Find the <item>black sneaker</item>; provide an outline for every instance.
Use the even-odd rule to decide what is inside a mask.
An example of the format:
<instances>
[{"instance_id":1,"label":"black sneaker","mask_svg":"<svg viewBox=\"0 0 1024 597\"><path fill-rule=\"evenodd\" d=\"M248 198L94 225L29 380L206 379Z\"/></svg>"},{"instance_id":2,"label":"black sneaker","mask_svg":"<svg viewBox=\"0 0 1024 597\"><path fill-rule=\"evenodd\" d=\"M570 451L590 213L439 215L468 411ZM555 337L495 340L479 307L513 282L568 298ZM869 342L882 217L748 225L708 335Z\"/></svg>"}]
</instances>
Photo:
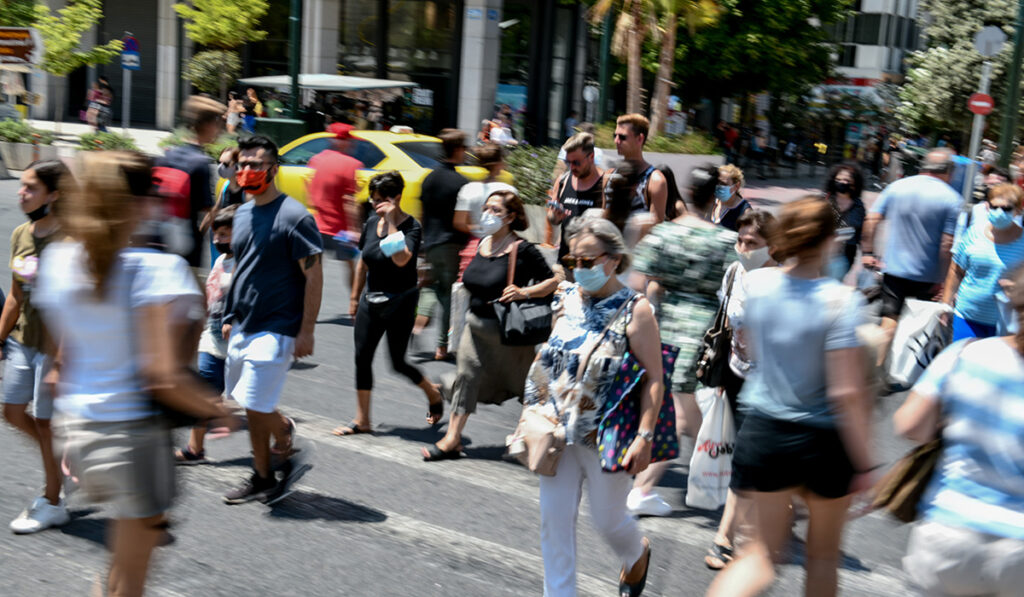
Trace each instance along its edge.
<instances>
[{"instance_id":1,"label":"black sneaker","mask_svg":"<svg viewBox=\"0 0 1024 597\"><path fill-rule=\"evenodd\" d=\"M276 488L277 484L273 477L266 479L261 478L255 471L241 486L226 493L223 497L224 502L230 505L234 505L241 504L256 500L265 501L270 493Z\"/></svg>"},{"instance_id":2,"label":"black sneaker","mask_svg":"<svg viewBox=\"0 0 1024 597\"><path fill-rule=\"evenodd\" d=\"M275 471L276 484L268 494L265 503L269 506L273 506L295 492L294 484L312 468L312 464L308 462L307 451L300 449L295 449L291 457L284 461Z\"/></svg>"}]
</instances>

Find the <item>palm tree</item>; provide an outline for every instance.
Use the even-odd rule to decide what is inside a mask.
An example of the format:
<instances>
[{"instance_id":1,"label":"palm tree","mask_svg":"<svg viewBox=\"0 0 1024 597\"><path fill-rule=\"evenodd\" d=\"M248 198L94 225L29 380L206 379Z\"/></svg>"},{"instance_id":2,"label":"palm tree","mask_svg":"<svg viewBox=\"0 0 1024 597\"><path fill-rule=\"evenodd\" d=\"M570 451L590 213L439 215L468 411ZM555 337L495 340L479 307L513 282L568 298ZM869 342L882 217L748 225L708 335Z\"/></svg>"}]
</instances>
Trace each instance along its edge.
<instances>
[{"instance_id":1,"label":"palm tree","mask_svg":"<svg viewBox=\"0 0 1024 597\"><path fill-rule=\"evenodd\" d=\"M656 0L598 0L591 9L590 18L592 22L600 22L612 10L618 8L618 13L611 43L612 54L620 59L625 59L627 63L627 90L626 113L639 113L643 112L641 59L642 43L649 31L658 29L654 6Z\"/></svg>"},{"instance_id":2,"label":"palm tree","mask_svg":"<svg viewBox=\"0 0 1024 597\"><path fill-rule=\"evenodd\" d=\"M715 0L657 0L656 10L662 15L660 27L650 30L655 41L660 41L659 64L651 107L651 136L663 133L664 129L675 59L677 27L681 19L686 24L688 33L691 37L696 34L697 29L716 24L720 10Z\"/></svg>"}]
</instances>

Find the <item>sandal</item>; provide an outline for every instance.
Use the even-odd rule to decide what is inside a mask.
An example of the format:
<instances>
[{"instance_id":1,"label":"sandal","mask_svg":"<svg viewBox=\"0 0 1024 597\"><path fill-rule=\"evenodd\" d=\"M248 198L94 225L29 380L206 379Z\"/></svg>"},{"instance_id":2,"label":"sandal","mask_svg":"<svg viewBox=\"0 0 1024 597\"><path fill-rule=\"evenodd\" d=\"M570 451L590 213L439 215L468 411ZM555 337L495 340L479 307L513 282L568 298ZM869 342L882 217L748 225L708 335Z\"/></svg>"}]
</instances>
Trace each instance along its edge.
<instances>
[{"instance_id":1,"label":"sandal","mask_svg":"<svg viewBox=\"0 0 1024 597\"><path fill-rule=\"evenodd\" d=\"M440 423L443 417L444 411L444 401L442 397L437 402L428 404L428 411L426 421L431 425L436 425Z\"/></svg>"},{"instance_id":2,"label":"sandal","mask_svg":"<svg viewBox=\"0 0 1024 597\"><path fill-rule=\"evenodd\" d=\"M626 579L627 572L624 568L620 574L619 597L639 597L642 593L645 587L650 566L651 552L650 542L644 537L645 548L645 552L640 558L645 559L645 566L643 575L640 580L634 583L628 583Z\"/></svg>"},{"instance_id":3,"label":"sandal","mask_svg":"<svg viewBox=\"0 0 1024 597\"><path fill-rule=\"evenodd\" d=\"M436 444L432 444L429 448L421 448L421 452L423 456L423 460L429 462L460 459L463 455L462 453L463 447L461 444L449 451L441 450Z\"/></svg>"},{"instance_id":4,"label":"sandal","mask_svg":"<svg viewBox=\"0 0 1024 597\"><path fill-rule=\"evenodd\" d=\"M721 570L734 560L733 548L724 546L717 543L713 543L704 559L704 563L709 569L716 570Z\"/></svg>"},{"instance_id":5,"label":"sandal","mask_svg":"<svg viewBox=\"0 0 1024 597\"><path fill-rule=\"evenodd\" d=\"M336 427L331 433L337 436L347 436L361 434L373 434L372 428L366 429L361 428L354 420L346 425Z\"/></svg>"},{"instance_id":6,"label":"sandal","mask_svg":"<svg viewBox=\"0 0 1024 597\"><path fill-rule=\"evenodd\" d=\"M205 449L197 453L192 451L186 444L186 446L175 450L175 458L176 464L183 465L194 465L207 463L208 461L205 457Z\"/></svg>"}]
</instances>

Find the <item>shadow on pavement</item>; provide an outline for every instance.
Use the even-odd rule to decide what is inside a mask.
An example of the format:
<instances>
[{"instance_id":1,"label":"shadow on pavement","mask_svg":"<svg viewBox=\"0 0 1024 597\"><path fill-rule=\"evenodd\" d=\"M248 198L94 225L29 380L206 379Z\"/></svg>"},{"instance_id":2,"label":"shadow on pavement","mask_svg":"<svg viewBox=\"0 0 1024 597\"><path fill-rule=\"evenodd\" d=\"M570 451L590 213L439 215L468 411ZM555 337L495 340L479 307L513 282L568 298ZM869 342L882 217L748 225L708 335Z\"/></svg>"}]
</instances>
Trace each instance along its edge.
<instances>
[{"instance_id":1,"label":"shadow on pavement","mask_svg":"<svg viewBox=\"0 0 1024 597\"><path fill-rule=\"evenodd\" d=\"M447 421L447 419L442 423L432 426L412 428L406 427L380 427L375 432L376 435L387 436L395 436L405 440L415 442L427 444L437 442L443 435L440 429Z\"/></svg>"},{"instance_id":2,"label":"shadow on pavement","mask_svg":"<svg viewBox=\"0 0 1024 597\"><path fill-rule=\"evenodd\" d=\"M66 524L59 528L60 532L66 535L88 540L100 545L106 546L106 529L109 519L105 518L87 518L100 510L96 508L70 510L70 521Z\"/></svg>"},{"instance_id":3,"label":"shadow on pavement","mask_svg":"<svg viewBox=\"0 0 1024 597\"><path fill-rule=\"evenodd\" d=\"M277 505L270 511L270 516L277 518L283 518L297 520L319 520L360 523L379 523L387 520L387 515L380 511L338 498L302 491L297 491Z\"/></svg>"},{"instance_id":4,"label":"shadow on pavement","mask_svg":"<svg viewBox=\"0 0 1024 597\"><path fill-rule=\"evenodd\" d=\"M791 538L789 545L789 558L787 563L798 566L804 566L806 557L806 545L804 540L798 536L794 534ZM865 566L860 559L841 552L839 565L841 569L858 572L869 572L872 570Z\"/></svg>"},{"instance_id":5,"label":"shadow on pavement","mask_svg":"<svg viewBox=\"0 0 1024 597\"><path fill-rule=\"evenodd\" d=\"M355 321L350 317L346 315L342 315L329 319L318 320L316 324L325 324L338 325L348 327L352 327Z\"/></svg>"}]
</instances>

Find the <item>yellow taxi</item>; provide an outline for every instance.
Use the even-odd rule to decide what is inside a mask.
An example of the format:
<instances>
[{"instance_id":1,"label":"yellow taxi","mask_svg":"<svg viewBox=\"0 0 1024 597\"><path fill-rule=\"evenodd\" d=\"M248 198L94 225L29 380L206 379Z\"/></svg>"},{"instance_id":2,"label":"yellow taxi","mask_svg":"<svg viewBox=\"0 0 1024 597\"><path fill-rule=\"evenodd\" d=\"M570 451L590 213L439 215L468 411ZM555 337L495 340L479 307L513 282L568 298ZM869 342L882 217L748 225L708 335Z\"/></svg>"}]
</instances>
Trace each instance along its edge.
<instances>
[{"instance_id":1,"label":"yellow taxi","mask_svg":"<svg viewBox=\"0 0 1024 597\"><path fill-rule=\"evenodd\" d=\"M365 130L351 131L352 138L347 153L361 162L365 167L357 172L357 201L366 201L368 197L367 185L373 175L384 171L397 170L403 177L405 184L401 205L403 210L421 220L422 208L420 198L422 181L433 169L442 165L443 153L440 138L420 134ZM306 135L294 140L280 149L280 171L276 179L277 187L285 193L311 208L307 192L307 182L312 179L313 171L307 166L312 157L329 147L335 134L327 132ZM487 175L487 170L481 166L457 166L458 171L469 180L483 180ZM512 183L512 176L507 172L501 172L500 181Z\"/></svg>"}]
</instances>

